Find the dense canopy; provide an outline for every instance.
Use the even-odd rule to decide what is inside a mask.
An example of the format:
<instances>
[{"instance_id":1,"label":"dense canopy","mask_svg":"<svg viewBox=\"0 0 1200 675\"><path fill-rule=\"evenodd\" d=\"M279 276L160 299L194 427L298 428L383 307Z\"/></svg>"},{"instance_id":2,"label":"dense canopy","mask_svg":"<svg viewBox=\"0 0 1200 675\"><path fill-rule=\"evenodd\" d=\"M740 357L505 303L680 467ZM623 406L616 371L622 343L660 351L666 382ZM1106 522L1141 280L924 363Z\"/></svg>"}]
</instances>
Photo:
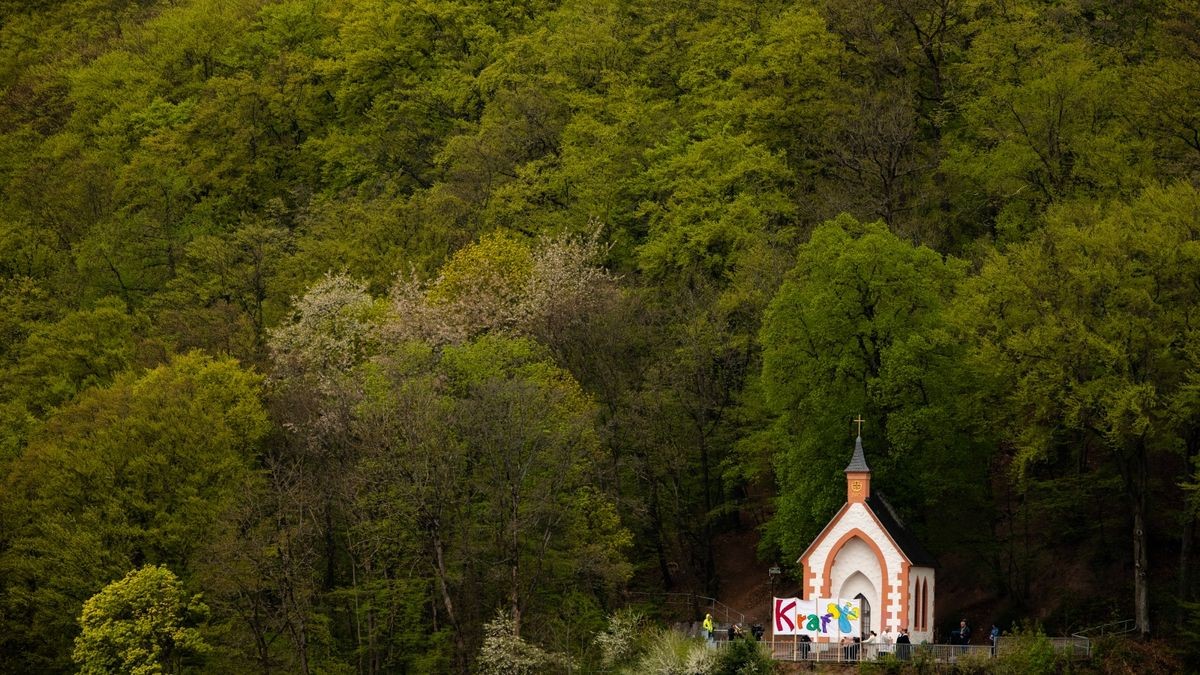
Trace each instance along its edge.
<instances>
[{"instance_id":1,"label":"dense canopy","mask_svg":"<svg viewBox=\"0 0 1200 675\"><path fill-rule=\"evenodd\" d=\"M222 672L473 672L512 657L539 669L599 668L611 654L607 618L648 594L683 590L723 599L722 557L791 564L842 501L841 476L858 414L876 484L943 564L938 583L1002 623L1029 617L1058 632L1125 616L1200 658L1196 538L1200 474L1200 10L1189 0L412 0L0 0L0 672L60 672L139 660L105 641L113 605L165 606L185 648L161 647L137 667ZM654 599L641 609L669 618Z\"/></svg>"}]
</instances>

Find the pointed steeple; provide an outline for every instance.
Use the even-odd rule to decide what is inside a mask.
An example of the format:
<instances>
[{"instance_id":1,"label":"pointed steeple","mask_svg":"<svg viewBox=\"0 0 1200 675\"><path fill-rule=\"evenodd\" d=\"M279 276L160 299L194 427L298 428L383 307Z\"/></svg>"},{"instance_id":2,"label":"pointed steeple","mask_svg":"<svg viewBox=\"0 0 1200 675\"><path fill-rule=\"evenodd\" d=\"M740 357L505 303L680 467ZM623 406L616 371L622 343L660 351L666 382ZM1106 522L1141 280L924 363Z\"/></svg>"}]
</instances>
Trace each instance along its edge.
<instances>
[{"instance_id":1,"label":"pointed steeple","mask_svg":"<svg viewBox=\"0 0 1200 675\"><path fill-rule=\"evenodd\" d=\"M855 446L851 461L845 470L846 473L857 472L870 472L870 469L866 462L862 444L862 438L860 434L856 439Z\"/></svg>"},{"instance_id":2,"label":"pointed steeple","mask_svg":"<svg viewBox=\"0 0 1200 675\"><path fill-rule=\"evenodd\" d=\"M861 430L855 442L855 448L850 462L845 471L847 482L847 502L864 502L870 495L870 483L871 471L866 462L862 444Z\"/></svg>"}]
</instances>

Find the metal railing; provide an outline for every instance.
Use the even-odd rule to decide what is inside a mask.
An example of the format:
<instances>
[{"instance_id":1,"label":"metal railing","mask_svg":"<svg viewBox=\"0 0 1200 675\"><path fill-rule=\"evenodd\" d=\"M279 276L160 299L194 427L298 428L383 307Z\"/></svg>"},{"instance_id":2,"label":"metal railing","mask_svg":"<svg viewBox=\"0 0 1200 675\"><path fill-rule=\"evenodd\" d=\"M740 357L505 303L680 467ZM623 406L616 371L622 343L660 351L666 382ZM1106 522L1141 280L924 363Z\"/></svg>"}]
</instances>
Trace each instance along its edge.
<instances>
[{"instance_id":1,"label":"metal railing","mask_svg":"<svg viewBox=\"0 0 1200 675\"><path fill-rule=\"evenodd\" d=\"M736 623L745 624L745 614L737 611L714 598L710 598L703 596L695 596L700 600L707 601L709 610L720 623L725 624L735 623L731 619L736 616Z\"/></svg>"},{"instance_id":2,"label":"metal railing","mask_svg":"<svg viewBox=\"0 0 1200 675\"><path fill-rule=\"evenodd\" d=\"M995 648L989 645L903 644L881 643L867 643L845 644L826 642L805 642L781 637L768 642L773 659L784 661L838 663L869 661L892 658L925 662L956 663L973 661L983 662L1010 652L1017 648L1017 639L1000 637ZM1064 654L1072 658L1090 658L1090 639L1077 637L1062 638L1048 638L1056 653Z\"/></svg>"},{"instance_id":3,"label":"metal railing","mask_svg":"<svg viewBox=\"0 0 1200 675\"><path fill-rule=\"evenodd\" d=\"M771 644L771 653L776 660L836 663L871 661L893 657L900 660L915 660L945 662L954 662L961 659L985 660L992 658L992 647L982 645L954 645L865 643L849 644L810 642L788 642L777 640Z\"/></svg>"},{"instance_id":4,"label":"metal railing","mask_svg":"<svg viewBox=\"0 0 1200 675\"><path fill-rule=\"evenodd\" d=\"M1085 639L1109 635L1117 635L1129 633L1135 631L1137 627L1136 621L1132 619L1125 619L1087 628L1072 634L1073 637Z\"/></svg>"},{"instance_id":5,"label":"metal railing","mask_svg":"<svg viewBox=\"0 0 1200 675\"><path fill-rule=\"evenodd\" d=\"M1073 637L1053 637L1047 638L1053 646L1055 652L1059 654L1064 654L1073 658L1091 658L1091 640L1085 637L1071 636Z\"/></svg>"},{"instance_id":6,"label":"metal railing","mask_svg":"<svg viewBox=\"0 0 1200 675\"><path fill-rule=\"evenodd\" d=\"M705 612L713 614L714 620L721 624L728 625L737 622L745 625L745 614L736 610L715 598L689 593L671 593L667 592L659 593L631 591L629 595L658 599L661 605L684 607L686 612L690 614Z\"/></svg>"}]
</instances>

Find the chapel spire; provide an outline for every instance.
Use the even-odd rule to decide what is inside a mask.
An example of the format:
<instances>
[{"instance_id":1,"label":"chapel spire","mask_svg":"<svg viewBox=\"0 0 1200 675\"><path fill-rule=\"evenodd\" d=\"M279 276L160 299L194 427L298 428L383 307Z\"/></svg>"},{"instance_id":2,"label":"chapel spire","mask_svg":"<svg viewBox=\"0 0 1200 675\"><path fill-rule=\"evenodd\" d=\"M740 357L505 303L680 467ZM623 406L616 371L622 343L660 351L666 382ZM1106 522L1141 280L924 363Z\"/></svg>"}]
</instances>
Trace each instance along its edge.
<instances>
[{"instance_id":1,"label":"chapel spire","mask_svg":"<svg viewBox=\"0 0 1200 675\"><path fill-rule=\"evenodd\" d=\"M850 462L845 470L847 481L847 502L864 502L870 495L870 479L871 471L866 462L862 444L861 432L863 420L861 416L854 420L858 425L858 434L856 438L854 451Z\"/></svg>"},{"instance_id":2,"label":"chapel spire","mask_svg":"<svg viewBox=\"0 0 1200 675\"><path fill-rule=\"evenodd\" d=\"M870 473L870 469L866 462L862 444L862 438L860 434L856 439L852 458L845 470L846 473L857 472L865 472Z\"/></svg>"}]
</instances>

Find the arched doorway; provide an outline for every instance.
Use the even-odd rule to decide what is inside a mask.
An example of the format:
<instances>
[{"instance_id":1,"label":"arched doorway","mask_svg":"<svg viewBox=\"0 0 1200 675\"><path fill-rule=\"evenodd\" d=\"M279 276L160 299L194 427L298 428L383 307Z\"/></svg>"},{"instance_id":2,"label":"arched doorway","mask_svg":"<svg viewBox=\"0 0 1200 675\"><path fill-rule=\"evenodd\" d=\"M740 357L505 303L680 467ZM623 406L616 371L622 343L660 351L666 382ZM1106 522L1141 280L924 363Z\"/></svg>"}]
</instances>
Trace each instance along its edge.
<instances>
[{"instance_id":1,"label":"arched doorway","mask_svg":"<svg viewBox=\"0 0 1200 675\"><path fill-rule=\"evenodd\" d=\"M878 602L879 594L874 584L861 569L849 575L838 589L836 597L844 599L855 599L860 605L860 637L868 636L873 627L872 613L873 605ZM873 561L875 559L871 558L867 560Z\"/></svg>"},{"instance_id":2,"label":"arched doorway","mask_svg":"<svg viewBox=\"0 0 1200 675\"><path fill-rule=\"evenodd\" d=\"M861 624L861 636L864 642L872 630L872 620L871 605L869 599L861 593L855 595L855 599L859 601L861 609L860 620Z\"/></svg>"}]
</instances>

